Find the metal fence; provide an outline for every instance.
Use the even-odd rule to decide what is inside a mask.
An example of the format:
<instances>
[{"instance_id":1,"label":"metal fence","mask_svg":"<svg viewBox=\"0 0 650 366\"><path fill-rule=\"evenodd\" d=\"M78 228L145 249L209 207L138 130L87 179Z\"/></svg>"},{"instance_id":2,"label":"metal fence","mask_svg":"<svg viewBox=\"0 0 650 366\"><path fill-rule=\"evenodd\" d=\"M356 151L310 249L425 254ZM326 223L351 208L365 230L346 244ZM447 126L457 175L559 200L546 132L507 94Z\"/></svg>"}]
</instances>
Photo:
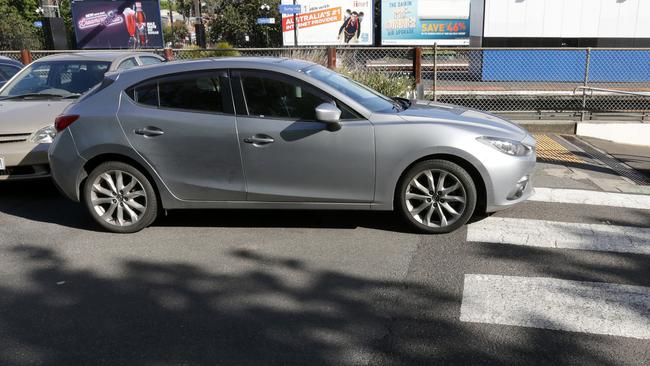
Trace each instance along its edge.
<instances>
[{"instance_id":1,"label":"metal fence","mask_svg":"<svg viewBox=\"0 0 650 366\"><path fill-rule=\"evenodd\" d=\"M650 49L590 49L586 48L532 49L445 48L439 47L420 48L406 47L396 48L346 47L333 50L323 47L304 47L298 48L193 49L151 50L174 60L230 56L266 56L302 59L347 71L387 78L387 84L408 78L414 86L409 94L428 99L480 109L523 119L536 118L601 118L609 116L621 119L650 119ZM55 53L79 51L31 51L31 58L35 60ZM21 60L20 51L0 51L1 55Z\"/></svg>"}]
</instances>

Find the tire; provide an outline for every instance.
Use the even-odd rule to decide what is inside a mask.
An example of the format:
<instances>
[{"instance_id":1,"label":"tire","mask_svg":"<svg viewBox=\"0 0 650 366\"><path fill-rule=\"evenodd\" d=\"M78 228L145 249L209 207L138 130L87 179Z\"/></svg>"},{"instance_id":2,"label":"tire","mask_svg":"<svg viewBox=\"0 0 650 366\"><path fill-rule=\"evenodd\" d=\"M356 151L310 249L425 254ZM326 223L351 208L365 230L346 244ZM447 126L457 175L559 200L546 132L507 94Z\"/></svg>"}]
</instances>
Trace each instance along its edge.
<instances>
[{"instance_id":1,"label":"tire","mask_svg":"<svg viewBox=\"0 0 650 366\"><path fill-rule=\"evenodd\" d=\"M152 224L158 215L158 200L154 189L149 179L136 168L123 162L112 161L103 163L96 167L86 179L83 188L84 203L92 218L105 230L116 233L134 233Z\"/></svg>"},{"instance_id":2,"label":"tire","mask_svg":"<svg viewBox=\"0 0 650 366\"><path fill-rule=\"evenodd\" d=\"M400 182L396 194L396 207L402 217L414 228L423 233L446 233L451 232L466 224L473 214L476 206L477 198L477 191L473 180L466 170L452 162L444 160L427 160L416 164L408 170ZM443 188L438 185L442 176ZM431 191L432 183L435 189ZM441 219L441 212L445 218Z\"/></svg>"}]
</instances>

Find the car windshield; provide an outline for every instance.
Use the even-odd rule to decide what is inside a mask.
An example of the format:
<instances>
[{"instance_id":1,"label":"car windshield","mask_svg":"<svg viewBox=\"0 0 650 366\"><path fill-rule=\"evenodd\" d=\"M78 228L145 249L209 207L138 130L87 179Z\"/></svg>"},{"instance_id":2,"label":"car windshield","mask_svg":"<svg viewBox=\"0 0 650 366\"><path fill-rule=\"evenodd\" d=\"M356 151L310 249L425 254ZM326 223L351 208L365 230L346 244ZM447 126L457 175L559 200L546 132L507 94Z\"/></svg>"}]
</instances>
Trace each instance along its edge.
<instances>
[{"instance_id":1,"label":"car windshield","mask_svg":"<svg viewBox=\"0 0 650 366\"><path fill-rule=\"evenodd\" d=\"M406 108L403 104L351 79L322 66L317 65L307 68L302 72L326 84L344 94L359 103L372 112L383 112L400 111Z\"/></svg>"},{"instance_id":2,"label":"car windshield","mask_svg":"<svg viewBox=\"0 0 650 366\"><path fill-rule=\"evenodd\" d=\"M0 91L0 99L23 96L38 97L66 97L77 96L85 92L101 81L110 67L110 62L92 61L43 61L34 63L24 69L9 83Z\"/></svg>"}]
</instances>

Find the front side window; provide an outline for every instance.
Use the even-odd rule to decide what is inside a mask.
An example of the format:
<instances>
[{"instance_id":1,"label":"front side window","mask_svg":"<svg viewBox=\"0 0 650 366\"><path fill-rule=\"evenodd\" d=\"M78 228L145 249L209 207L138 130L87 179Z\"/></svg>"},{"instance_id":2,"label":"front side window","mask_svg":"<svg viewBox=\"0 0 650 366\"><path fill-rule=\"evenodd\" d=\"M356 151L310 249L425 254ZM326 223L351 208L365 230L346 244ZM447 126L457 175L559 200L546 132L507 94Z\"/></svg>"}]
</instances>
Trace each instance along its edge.
<instances>
[{"instance_id":1,"label":"front side window","mask_svg":"<svg viewBox=\"0 0 650 366\"><path fill-rule=\"evenodd\" d=\"M281 78L259 73L248 73L244 72L241 76L241 82L248 109L249 115L261 117L279 118L295 120L315 120L315 108L320 104L331 101L317 95L311 91L296 83L291 83Z\"/></svg>"},{"instance_id":2,"label":"front side window","mask_svg":"<svg viewBox=\"0 0 650 366\"><path fill-rule=\"evenodd\" d=\"M148 56L140 56L140 59L143 65L149 65L162 63L162 60L158 59L159 58Z\"/></svg>"},{"instance_id":3,"label":"front side window","mask_svg":"<svg viewBox=\"0 0 650 366\"><path fill-rule=\"evenodd\" d=\"M230 102L230 94L224 91L222 85L228 85L228 80L224 74L202 72L164 77L146 82L131 88L125 92L136 102L145 105L163 108L208 112L229 113L232 108L227 108Z\"/></svg>"},{"instance_id":4,"label":"front side window","mask_svg":"<svg viewBox=\"0 0 650 366\"><path fill-rule=\"evenodd\" d=\"M15 79L4 88L0 96L16 96L26 94L49 94L64 97L84 93L95 85L102 81L104 76L110 65L108 62L94 61L43 61L41 62L36 62L21 71Z\"/></svg>"}]
</instances>

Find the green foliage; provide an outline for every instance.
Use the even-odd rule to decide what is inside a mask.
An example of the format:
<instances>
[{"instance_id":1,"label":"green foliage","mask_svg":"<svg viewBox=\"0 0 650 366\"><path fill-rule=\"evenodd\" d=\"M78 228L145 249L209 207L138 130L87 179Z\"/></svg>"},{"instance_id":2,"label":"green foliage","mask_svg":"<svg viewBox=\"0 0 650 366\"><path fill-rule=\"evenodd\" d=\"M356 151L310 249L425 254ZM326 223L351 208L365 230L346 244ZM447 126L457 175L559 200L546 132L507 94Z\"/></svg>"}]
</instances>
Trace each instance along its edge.
<instances>
[{"instance_id":1,"label":"green foliage","mask_svg":"<svg viewBox=\"0 0 650 366\"><path fill-rule=\"evenodd\" d=\"M181 20L176 20L173 24L173 40L172 37L172 26L167 25L163 27L163 35L165 42L172 42L173 47L178 47L183 44L184 40L189 36L189 32L185 23Z\"/></svg>"},{"instance_id":2,"label":"green foliage","mask_svg":"<svg viewBox=\"0 0 650 366\"><path fill-rule=\"evenodd\" d=\"M246 1L234 0L224 0L214 6L216 16L209 24L210 30L208 35L210 42L215 43L222 41L226 41L238 47L277 47L282 45L282 35L279 23L281 20L281 16L278 11L279 0L250 0ZM261 17L276 18L276 24L266 25L260 25L256 24L256 20ZM269 11L260 9L261 4L268 4L270 7ZM246 36L250 38L246 42Z\"/></svg>"},{"instance_id":3,"label":"green foliage","mask_svg":"<svg viewBox=\"0 0 650 366\"><path fill-rule=\"evenodd\" d=\"M233 50L233 46L227 42L220 42L216 44L215 48L209 49L203 49L198 46L194 45L188 46L181 50L175 51L175 58L179 60L188 59L208 58L215 57L223 57L240 56L240 52L236 50Z\"/></svg>"},{"instance_id":4,"label":"green foliage","mask_svg":"<svg viewBox=\"0 0 650 366\"><path fill-rule=\"evenodd\" d=\"M358 69L351 69L343 67L336 70L338 72L387 96L392 97L406 97L413 91L414 79L407 76L390 76L378 71L369 71Z\"/></svg>"},{"instance_id":5,"label":"green foliage","mask_svg":"<svg viewBox=\"0 0 650 366\"><path fill-rule=\"evenodd\" d=\"M34 1L30 0L25 1L9 0L0 0L0 14L3 14L0 18L0 49L7 50L15 50L27 48L30 49L40 49L42 46L42 32L31 24L38 18L35 12ZM31 9L33 16L29 13Z\"/></svg>"}]
</instances>

